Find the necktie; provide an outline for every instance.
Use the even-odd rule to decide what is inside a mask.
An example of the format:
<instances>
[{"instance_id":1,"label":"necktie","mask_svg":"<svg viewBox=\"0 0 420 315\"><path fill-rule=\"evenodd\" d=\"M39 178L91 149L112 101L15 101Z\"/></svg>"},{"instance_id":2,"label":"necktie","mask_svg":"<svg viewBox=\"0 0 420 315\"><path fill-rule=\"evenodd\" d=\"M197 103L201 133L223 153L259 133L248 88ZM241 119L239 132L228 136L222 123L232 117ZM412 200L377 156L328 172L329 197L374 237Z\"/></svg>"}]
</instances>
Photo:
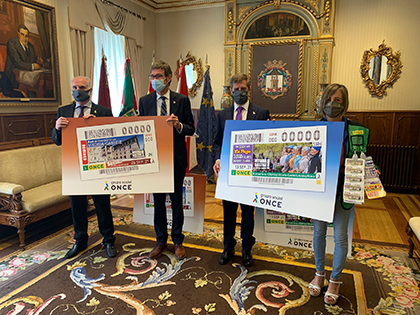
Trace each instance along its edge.
<instances>
[{"instance_id":1,"label":"necktie","mask_svg":"<svg viewBox=\"0 0 420 315\"><path fill-rule=\"evenodd\" d=\"M160 97L161 103L161 116L166 116L167 114L167 109L165 100L166 98L167 97L164 96Z\"/></svg>"},{"instance_id":2,"label":"necktie","mask_svg":"<svg viewBox=\"0 0 420 315\"><path fill-rule=\"evenodd\" d=\"M79 117L80 118L84 116L84 108L85 110L86 106L80 106L78 107L80 110L78 118Z\"/></svg>"},{"instance_id":3,"label":"necktie","mask_svg":"<svg viewBox=\"0 0 420 315\"><path fill-rule=\"evenodd\" d=\"M241 106L240 105L237 109L236 120L242 120L242 113L243 107Z\"/></svg>"}]
</instances>

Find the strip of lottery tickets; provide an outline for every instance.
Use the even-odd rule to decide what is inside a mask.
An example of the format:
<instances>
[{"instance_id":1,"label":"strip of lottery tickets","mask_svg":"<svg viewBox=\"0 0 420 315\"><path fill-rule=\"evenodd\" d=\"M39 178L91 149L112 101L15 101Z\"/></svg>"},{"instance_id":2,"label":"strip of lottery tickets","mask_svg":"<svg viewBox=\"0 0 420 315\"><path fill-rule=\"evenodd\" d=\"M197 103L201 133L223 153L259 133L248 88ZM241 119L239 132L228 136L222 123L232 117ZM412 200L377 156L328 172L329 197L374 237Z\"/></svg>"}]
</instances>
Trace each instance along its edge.
<instances>
[{"instance_id":1,"label":"strip of lottery tickets","mask_svg":"<svg viewBox=\"0 0 420 315\"><path fill-rule=\"evenodd\" d=\"M364 188L368 199L374 199L384 197L386 196L386 192L379 178L379 176L377 172L376 173L376 168L371 157L367 157L365 161L365 183Z\"/></svg>"},{"instance_id":2,"label":"strip of lottery tickets","mask_svg":"<svg viewBox=\"0 0 420 315\"><path fill-rule=\"evenodd\" d=\"M360 158L347 158L345 161L345 177L343 195L343 200L347 203L360 204L364 204L364 189L365 167L365 160Z\"/></svg>"}]
</instances>

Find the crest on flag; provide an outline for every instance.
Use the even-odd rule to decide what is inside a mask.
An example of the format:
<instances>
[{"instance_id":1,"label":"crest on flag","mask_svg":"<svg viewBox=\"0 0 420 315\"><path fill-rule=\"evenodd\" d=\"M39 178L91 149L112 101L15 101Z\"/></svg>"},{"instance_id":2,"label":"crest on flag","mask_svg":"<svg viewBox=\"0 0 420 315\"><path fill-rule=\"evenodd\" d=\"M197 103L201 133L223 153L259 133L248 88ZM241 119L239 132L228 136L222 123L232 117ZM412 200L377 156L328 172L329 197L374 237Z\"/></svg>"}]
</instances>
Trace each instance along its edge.
<instances>
[{"instance_id":1,"label":"crest on flag","mask_svg":"<svg viewBox=\"0 0 420 315\"><path fill-rule=\"evenodd\" d=\"M286 68L287 64L280 60L273 60L264 65L265 69L261 71L257 78L259 83L257 85L261 93L266 97L268 97L274 100L279 97L287 95L287 93L291 87L292 83L292 75Z\"/></svg>"}]
</instances>

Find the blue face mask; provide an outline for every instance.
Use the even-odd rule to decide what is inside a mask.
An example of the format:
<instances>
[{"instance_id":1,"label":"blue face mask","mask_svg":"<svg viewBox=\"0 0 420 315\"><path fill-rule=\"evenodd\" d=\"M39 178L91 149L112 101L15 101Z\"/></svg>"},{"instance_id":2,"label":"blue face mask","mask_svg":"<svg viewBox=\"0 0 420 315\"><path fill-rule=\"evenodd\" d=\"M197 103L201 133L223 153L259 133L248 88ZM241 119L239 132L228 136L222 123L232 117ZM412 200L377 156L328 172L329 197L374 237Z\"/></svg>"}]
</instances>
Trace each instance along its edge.
<instances>
[{"instance_id":1,"label":"blue face mask","mask_svg":"<svg viewBox=\"0 0 420 315\"><path fill-rule=\"evenodd\" d=\"M164 82L164 79L156 79L151 81L152 85L152 87L155 91L160 92L165 89L166 85Z\"/></svg>"}]
</instances>

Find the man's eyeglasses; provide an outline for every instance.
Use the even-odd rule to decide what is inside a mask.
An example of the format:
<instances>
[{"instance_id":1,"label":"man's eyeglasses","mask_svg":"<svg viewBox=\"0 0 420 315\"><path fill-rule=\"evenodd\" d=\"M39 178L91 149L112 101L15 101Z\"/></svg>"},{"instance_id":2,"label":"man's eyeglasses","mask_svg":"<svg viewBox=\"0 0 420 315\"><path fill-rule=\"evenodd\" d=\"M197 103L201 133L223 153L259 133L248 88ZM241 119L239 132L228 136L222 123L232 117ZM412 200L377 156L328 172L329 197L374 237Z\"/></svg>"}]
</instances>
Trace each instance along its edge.
<instances>
[{"instance_id":1,"label":"man's eyeglasses","mask_svg":"<svg viewBox=\"0 0 420 315\"><path fill-rule=\"evenodd\" d=\"M153 75L151 74L148 76L150 80L159 79L157 80L162 79L165 77L163 74L159 74Z\"/></svg>"}]
</instances>

